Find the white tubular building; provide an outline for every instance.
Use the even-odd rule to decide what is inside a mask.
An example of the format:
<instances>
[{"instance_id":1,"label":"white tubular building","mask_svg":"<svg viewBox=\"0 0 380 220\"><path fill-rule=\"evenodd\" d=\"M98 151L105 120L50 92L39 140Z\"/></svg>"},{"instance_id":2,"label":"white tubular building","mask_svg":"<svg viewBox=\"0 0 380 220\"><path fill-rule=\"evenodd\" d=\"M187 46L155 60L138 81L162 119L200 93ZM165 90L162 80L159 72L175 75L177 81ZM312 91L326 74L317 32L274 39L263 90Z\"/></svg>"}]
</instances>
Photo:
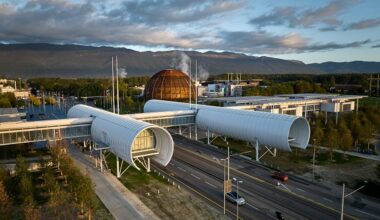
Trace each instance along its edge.
<instances>
[{"instance_id":1,"label":"white tubular building","mask_svg":"<svg viewBox=\"0 0 380 220\"><path fill-rule=\"evenodd\" d=\"M198 105L198 112L196 116L196 124L199 127L218 134L254 143L258 143L286 151L291 151L291 147L295 147L305 149L308 145L310 134L310 128L306 118L287 115L282 115L269 113L226 108L220 107L202 105ZM144 112L157 112L168 111L189 110L190 106L186 103L182 103L158 100L149 100L144 107Z\"/></svg>"},{"instance_id":2,"label":"white tubular building","mask_svg":"<svg viewBox=\"0 0 380 220\"><path fill-rule=\"evenodd\" d=\"M168 164L172 157L174 148L174 143L171 136L166 129L160 127L146 122L136 120L130 117L118 115L99 109L84 105L76 105L69 110L68 114L68 118L84 118L93 117L94 119L91 126L91 136L96 143L108 148L119 157L137 169L140 169L135 163L136 159L141 162L139 158L147 157L164 166Z\"/></svg>"}]
</instances>

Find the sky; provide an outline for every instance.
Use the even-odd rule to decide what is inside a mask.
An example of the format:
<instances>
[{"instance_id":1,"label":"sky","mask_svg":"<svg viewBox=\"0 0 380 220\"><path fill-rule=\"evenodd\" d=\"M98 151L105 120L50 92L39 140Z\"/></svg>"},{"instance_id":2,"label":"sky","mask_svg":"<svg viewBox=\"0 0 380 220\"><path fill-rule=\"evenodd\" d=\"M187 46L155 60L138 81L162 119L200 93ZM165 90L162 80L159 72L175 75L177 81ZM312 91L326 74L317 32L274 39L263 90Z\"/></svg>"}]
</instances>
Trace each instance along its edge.
<instances>
[{"instance_id":1,"label":"sky","mask_svg":"<svg viewBox=\"0 0 380 220\"><path fill-rule=\"evenodd\" d=\"M308 63L317 63L329 61L342 62L359 60L368 61L380 61L380 1L376 0L262 0L139 0L132 1L120 0L0 0L0 43L47 43L123 47L141 51L188 50L244 53L248 55L274 57L291 60L298 60Z\"/></svg>"}]
</instances>

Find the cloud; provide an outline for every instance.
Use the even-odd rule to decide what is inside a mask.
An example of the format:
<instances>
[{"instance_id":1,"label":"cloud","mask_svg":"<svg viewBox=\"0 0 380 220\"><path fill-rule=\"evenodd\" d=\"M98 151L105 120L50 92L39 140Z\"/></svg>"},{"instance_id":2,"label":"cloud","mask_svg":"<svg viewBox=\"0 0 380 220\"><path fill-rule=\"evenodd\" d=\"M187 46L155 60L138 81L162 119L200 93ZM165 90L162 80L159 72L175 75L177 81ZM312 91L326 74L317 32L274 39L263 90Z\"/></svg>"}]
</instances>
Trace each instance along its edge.
<instances>
[{"instance_id":1,"label":"cloud","mask_svg":"<svg viewBox=\"0 0 380 220\"><path fill-rule=\"evenodd\" d=\"M376 18L372 19L367 19L352 23L348 25L347 26L344 30L357 30L362 29L373 28L379 26L380 26L380 18Z\"/></svg>"},{"instance_id":2,"label":"cloud","mask_svg":"<svg viewBox=\"0 0 380 220\"><path fill-rule=\"evenodd\" d=\"M192 39L180 36L175 32L169 29L161 27L153 27L127 20L124 16L115 17L109 16L109 11L105 10L99 10L95 4L91 2L79 3L71 2L67 0L31 0L22 5L15 6L4 3L0 3L0 41L7 42L40 42L63 43L95 44L106 45L134 45L159 46L189 48L196 46L196 43Z\"/></svg>"},{"instance_id":3,"label":"cloud","mask_svg":"<svg viewBox=\"0 0 380 220\"><path fill-rule=\"evenodd\" d=\"M274 35L264 31L252 31L248 32L221 32L221 39L218 44L211 45L215 48L223 47L227 50L234 51L239 51L252 54L274 54L297 53L332 50L337 49L361 47L372 42L369 40L357 41L346 43L338 43L334 42L322 43L317 43L311 42L311 39L303 37L296 33L293 33L285 35Z\"/></svg>"},{"instance_id":4,"label":"cloud","mask_svg":"<svg viewBox=\"0 0 380 220\"><path fill-rule=\"evenodd\" d=\"M191 0L193 1L185 0L178 0L156 1L145 0L141 1L132 1L124 3L125 10L129 12L129 19L133 21L149 24L166 23L188 23L204 19L213 16L236 10L244 6L246 2L245 0L239 0L235 1L231 0Z\"/></svg>"},{"instance_id":5,"label":"cloud","mask_svg":"<svg viewBox=\"0 0 380 220\"><path fill-rule=\"evenodd\" d=\"M351 6L357 2L357 0L349 0L345 1L341 0L335 0L322 7L315 9L303 9L295 7L277 7L267 14L262 15L251 19L249 22L251 24L260 27L271 25L285 25L292 28L297 27L310 28L317 24L327 25L331 28L332 26L336 27L342 24L341 20L337 19L337 16L341 13L347 8Z\"/></svg>"},{"instance_id":6,"label":"cloud","mask_svg":"<svg viewBox=\"0 0 380 220\"><path fill-rule=\"evenodd\" d=\"M378 44L371 47L372 48L380 48L380 44Z\"/></svg>"}]
</instances>

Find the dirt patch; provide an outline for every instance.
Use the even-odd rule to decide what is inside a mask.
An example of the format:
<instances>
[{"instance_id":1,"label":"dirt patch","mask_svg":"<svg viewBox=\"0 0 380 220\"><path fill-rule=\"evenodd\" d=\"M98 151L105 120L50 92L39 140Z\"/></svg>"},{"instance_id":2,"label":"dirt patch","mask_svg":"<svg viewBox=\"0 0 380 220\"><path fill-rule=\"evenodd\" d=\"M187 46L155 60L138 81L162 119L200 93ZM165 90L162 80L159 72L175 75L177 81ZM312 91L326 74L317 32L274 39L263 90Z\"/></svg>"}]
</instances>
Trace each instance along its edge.
<instances>
[{"instance_id":1,"label":"dirt patch","mask_svg":"<svg viewBox=\"0 0 380 220\"><path fill-rule=\"evenodd\" d=\"M169 184L152 178L148 184L140 187L134 190L135 192L146 205L156 214L162 219L228 219L221 212L198 197L190 193L185 189L176 185Z\"/></svg>"}]
</instances>

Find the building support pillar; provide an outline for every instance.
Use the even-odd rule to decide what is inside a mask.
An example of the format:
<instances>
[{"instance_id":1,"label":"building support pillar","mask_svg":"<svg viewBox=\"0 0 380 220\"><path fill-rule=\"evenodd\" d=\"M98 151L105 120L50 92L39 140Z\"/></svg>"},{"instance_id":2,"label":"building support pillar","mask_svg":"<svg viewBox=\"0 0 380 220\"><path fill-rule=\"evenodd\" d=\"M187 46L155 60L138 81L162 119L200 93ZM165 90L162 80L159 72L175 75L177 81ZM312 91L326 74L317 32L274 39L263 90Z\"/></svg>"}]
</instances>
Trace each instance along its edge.
<instances>
[{"instance_id":1,"label":"building support pillar","mask_svg":"<svg viewBox=\"0 0 380 220\"><path fill-rule=\"evenodd\" d=\"M148 156L147 161L147 172L150 172L151 171L150 164L150 159Z\"/></svg>"},{"instance_id":2,"label":"building support pillar","mask_svg":"<svg viewBox=\"0 0 380 220\"><path fill-rule=\"evenodd\" d=\"M182 128L183 127L179 126L178 131L179 135L182 135Z\"/></svg>"},{"instance_id":3,"label":"building support pillar","mask_svg":"<svg viewBox=\"0 0 380 220\"><path fill-rule=\"evenodd\" d=\"M208 128L207 129L207 144L210 145L210 132Z\"/></svg>"},{"instance_id":4,"label":"building support pillar","mask_svg":"<svg viewBox=\"0 0 380 220\"><path fill-rule=\"evenodd\" d=\"M103 174L103 152L101 148L100 150L100 169Z\"/></svg>"},{"instance_id":5,"label":"building support pillar","mask_svg":"<svg viewBox=\"0 0 380 220\"><path fill-rule=\"evenodd\" d=\"M256 161L259 162L259 144L258 139L256 139L255 143L255 147L256 155L255 153Z\"/></svg>"},{"instance_id":6,"label":"building support pillar","mask_svg":"<svg viewBox=\"0 0 380 220\"><path fill-rule=\"evenodd\" d=\"M189 139L192 139L192 128L191 127L193 126L189 125L188 130L189 128Z\"/></svg>"},{"instance_id":7,"label":"building support pillar","mask_svg":"<svg viewBox=\"0 0 380 220\"><path fill-rule=\"evenodd\" d=\"M120 174L119 157L117 155L116 158L116 164L117 174L117 178L120 178L121 175Z\"/></svg>"},{"instance_id":8,"label":"building support pillar","mask_svg":"<svg viewBox=\"0 0 380 220\"><path fill-rule=\"evenodd\" d=\"M327 124L328 114L327 110L326 112L325 110L325 126Z\"/></svg>"},{"instance_id":9,"label":"building support pillar","mask_svg":"<svg viewBox=\"0 0 380 220\"><path fill-rule=\"evenodd\" d=\"M197 125L195 125L194 129L195 127L195 139L197 142L198 138L198 132Z\"/></svg>"},{"instance_id":10,"label":"building support pillar","mask_svg":"<svg viewBox=\"0 0 380 220\"><path fill-rule=\"evenodd\" d=\"M336 114L335 117L336 115L335 121L337 126L338 122L338 116L339 118L338 114L339 116L339 112L334 113Z\"/></svg>"}]
</instances>

